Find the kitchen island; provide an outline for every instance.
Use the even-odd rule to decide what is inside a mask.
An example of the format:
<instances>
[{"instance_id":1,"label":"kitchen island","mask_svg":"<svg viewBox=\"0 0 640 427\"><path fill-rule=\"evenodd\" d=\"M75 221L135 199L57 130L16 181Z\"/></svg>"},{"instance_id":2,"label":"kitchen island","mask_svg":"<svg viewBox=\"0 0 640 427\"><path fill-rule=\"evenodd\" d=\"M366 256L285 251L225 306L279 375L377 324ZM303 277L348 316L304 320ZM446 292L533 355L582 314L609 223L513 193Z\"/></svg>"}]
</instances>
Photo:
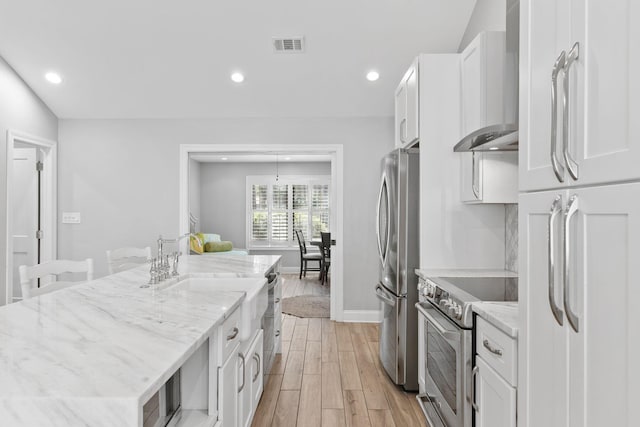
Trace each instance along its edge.
<instances>
[{"instance_id":1,"label":"kitchen island","mask_svg":"<svg viewBox=\"0 0 640 427\"><path fill-rule=\"evenodd\" d=\"M179 277L155 287L142 288L149 280L148 265L0 308L0 424L10 426L143 426L143 406L191 356L204 346L215 349L222 323L230 317L245 298L245 293L182 289L177 291L170 286L187 277L217 277L232 280L236 277L262 277L277 265L280 256L230 256L202 257L190 256L180 260ZM214 420L217 415L210 407L208 415ZM215 359L216 355L212 350L210 358Z\"/></svg>"}]
</instances>

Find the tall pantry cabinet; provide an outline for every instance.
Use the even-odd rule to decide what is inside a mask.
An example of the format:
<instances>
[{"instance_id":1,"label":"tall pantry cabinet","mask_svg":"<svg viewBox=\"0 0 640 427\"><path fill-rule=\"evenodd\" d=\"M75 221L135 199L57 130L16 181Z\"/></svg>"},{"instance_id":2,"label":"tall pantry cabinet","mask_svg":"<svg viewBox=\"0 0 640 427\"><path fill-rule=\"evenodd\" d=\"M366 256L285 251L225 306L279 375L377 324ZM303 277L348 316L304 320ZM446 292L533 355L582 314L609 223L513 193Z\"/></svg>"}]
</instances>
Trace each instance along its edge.
<instances>
[{"instance_id":1,"label":"tall pantry cabinet","mask_svg":"<svg viewBox=\"0 0 640 427\"><path fill-rule=\"evenodd\" d=\"M602 0L566 1L521 0L520 97L520 195L519 199L520 271L520 308L518 425L526 427L549 426L593 427L605 425L626 426L638 425L635 407L640 400L640 369L637 361L640 354L640 276L637 266L640 260L640 30L635 23L640 17L640 3L631 1L606 1Z\"/></svg>"}]
</instances>

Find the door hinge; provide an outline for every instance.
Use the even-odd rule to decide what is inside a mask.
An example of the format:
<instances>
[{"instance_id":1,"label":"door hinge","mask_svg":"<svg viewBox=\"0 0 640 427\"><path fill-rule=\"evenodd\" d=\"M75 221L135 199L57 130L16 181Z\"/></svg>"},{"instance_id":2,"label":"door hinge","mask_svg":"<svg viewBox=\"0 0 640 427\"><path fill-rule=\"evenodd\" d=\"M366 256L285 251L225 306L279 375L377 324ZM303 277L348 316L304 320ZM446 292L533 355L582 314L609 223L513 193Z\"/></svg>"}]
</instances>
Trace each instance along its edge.
<instances>
[{"instance_id":1,"label":"door hinge","mask_svg":"<svg viewBox=\"0 0 640 427\"><path fill-rule=\"evenodd\" d=\"M41 239L43 238L43 231L41 230L37 230L36 233L36 239L40 240Z\"/></svg>"},{"instance_id":2,"label":"door hinge","mask_svg":"<svg viewBox=\"0 0 640 427\"><path fill-rule=\"evenodd\" d=\"M44 162L38 161L36 163L36 170L39 171L43 171L43 163Z\"/></svg>"}]
</instances>

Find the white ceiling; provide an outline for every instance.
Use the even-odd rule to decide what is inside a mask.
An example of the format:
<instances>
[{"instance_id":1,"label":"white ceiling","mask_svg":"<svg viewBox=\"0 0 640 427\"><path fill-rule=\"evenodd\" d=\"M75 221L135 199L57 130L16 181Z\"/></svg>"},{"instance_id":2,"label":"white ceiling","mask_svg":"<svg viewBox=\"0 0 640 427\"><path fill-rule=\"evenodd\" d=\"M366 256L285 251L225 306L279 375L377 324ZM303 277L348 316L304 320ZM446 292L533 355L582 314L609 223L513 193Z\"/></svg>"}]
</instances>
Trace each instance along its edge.
<instances>
[{"instance_id":1,"label":"white ceiling","mask_svg":"<svg viewBox=\"0 0 640 427\"><path fill-rule=\"evenodd\" d=\"M393 114L393 91L406 68L418 53L456 52L476 0L118 0L98 1L76 0L0 0L0 54L60 118L191 118L265 116L298 117L331 116L389 116ZM305 36L306 52L302 54L274 54L271 43L272 36L301 36ZM49 70L57 70L65 81L54 87L42 77ZM235 70L245 72L246 80L240 86L231 82L229 76ZM365 79L366 72L373 67L380 72L380 80L372 83Z\"/></svg>"}]
</instances>

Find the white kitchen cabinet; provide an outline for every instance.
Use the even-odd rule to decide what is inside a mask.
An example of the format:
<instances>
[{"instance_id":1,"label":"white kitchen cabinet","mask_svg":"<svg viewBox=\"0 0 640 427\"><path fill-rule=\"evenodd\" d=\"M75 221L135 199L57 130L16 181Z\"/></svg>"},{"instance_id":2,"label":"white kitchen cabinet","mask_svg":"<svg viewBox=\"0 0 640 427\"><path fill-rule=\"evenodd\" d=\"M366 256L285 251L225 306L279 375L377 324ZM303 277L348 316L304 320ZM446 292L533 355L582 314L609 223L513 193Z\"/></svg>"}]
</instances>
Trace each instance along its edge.
<instances>
[{"instance_id":1,"label":"white kitchen cabinet","mask_svg":"<svg viewBox=\"0 0 640 427\"><path fill-rule=\"evenodd\" d=\"M640 254L640 183L624 184L542 192L521 195L519 210L520 260L527 260L520 263L520 304L521 316L519 374L519 425L524 427L547 426L595 427L604 425L631 426L637 422L633 409L640 397L637 381L640 376L640 370L635 362L640 351L640 313L634 306L640 295L640 275L634 265Z\"/></svg>"},{"instance_id":2,"label":"white kitchen cabinet","mask_svg":"<svg viewBox=\"0 0 640 427\"><path fill-rule=\"evenodd\" d=\"M640 9L635 2L612 2L601 0L590 0L575 2L521 0L520 103L520 188L524 191L539 190L570 186L581 186L640 179L640 101L640 42L640 30L635 23L640 17ZM562 62L562 53L567 58L572 51L572 61ZM557 75L555 87L552 80L552 72ZM557 95L552 100L552 87ZM554 172L552 156L557 164ZM569 163L575 176L568 171ZM555 127L552 118L556 119Z\"/></svg>"},{"instance_id":3,"label":"white kitchen cabinet","mask_svg":"<svg viewBox=\"0 0 640 427\"><path fill-rule=\"evenodd\" d=\"M475 411L475 423L476 427L516 427L516 389L504 379L480 357L476 356L476 365L477 371L475 383L476 391L475 395L477 408Z\"/></svg>"},{"instance_id":4,"label":"white kitchen cabinet","mask_svg":"<svg viewBox=\"0 0 640 427\"><path fill-rule=\"evenodd\" d=\"M517 179L518 173L518 154L514 152L464 152L456 154L460 156L461 167L460 190L461 201L468 203L517 203L518 191Z\"/></svg>"},{"instance_id":5,"label":"white kitchen cabinet","mask_svg":"<svg viewBox=\"0 0 640 427\"><path fill-rule=\"evenodd\" d=\"M244 364L242 367L239 391L239 396L238 417L242 426L249 427L252 421L263 390L263 332L261 328L253 337L250 341L242 345L240 351L243 356Z\"/></svg>"},{"instance_id":6,"label":"white kitchen cabinet","mask_svg":"<svg viewBox=\"0 0 640 427\"><path fill-rule=\"evenodd\" d=\"M416 59L408 69L395 92L395 144L396 148L406 148L414 144L419 138L419 96L418 59Z\"/></svg>"},{"instance_id":7,"label":"white kitchen cabinet","mask_svg":"<svg viewBox=\"0 0 640 427\"><path fill-rule=\"evenodd\" d=\"M475 425L479 427L516 427L516 401L517 369L517 343L516 339L506 334L487 321L483 318L476 316L475 343L475 366L473 372L475 391L473 405L474 409Z\"/></svg>"},{"instance_id":8,"label":"white kitchen cabinet","mask_svg":"<svg viewBox=\"0 0 640 427\"><path fill-rule=\"evenodd\" d=\"M503 93L504 81L505 39L505 32L492 31L480 33L464 50L461 55L461 95L462 117L462 137L487 126L504 123Z\"/></svg>"},{"instance_id":9,"label":"white kitchen cabinet","mask_svg":"<svg viewBox=\"0 0 640 427\"><path fill-rule=\"evenodd\" d=\"M238 391L240 383L239 375L242 371L241 353L237 352L237 346L233 352L218 370L218 417L224 427L236 427L239 425L238 420L238 415L239 395Z\"/></svg>"}]
</instances>

